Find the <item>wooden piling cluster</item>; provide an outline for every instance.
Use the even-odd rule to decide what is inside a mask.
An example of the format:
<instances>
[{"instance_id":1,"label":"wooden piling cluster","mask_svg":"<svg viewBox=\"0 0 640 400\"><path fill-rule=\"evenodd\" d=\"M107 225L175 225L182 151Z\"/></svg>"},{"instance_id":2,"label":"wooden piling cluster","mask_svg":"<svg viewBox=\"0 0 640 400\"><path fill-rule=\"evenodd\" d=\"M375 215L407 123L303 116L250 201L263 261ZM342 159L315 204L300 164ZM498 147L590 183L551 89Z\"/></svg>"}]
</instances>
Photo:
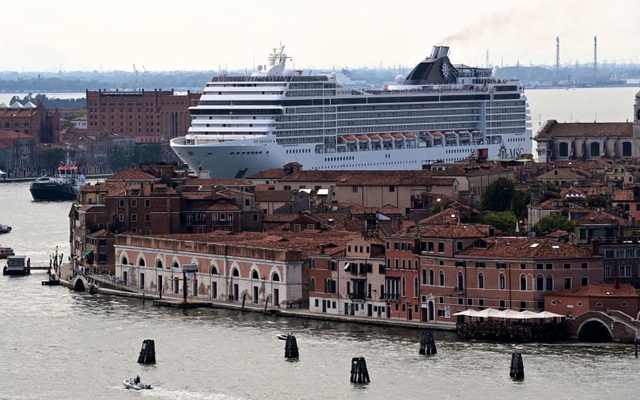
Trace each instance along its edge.
<instances>
[{"instance_id":1,"label":"wooden piling cluster","mask_svg":"<svg viewBox=\"0 0 640 400\"><path fill-rule=\"evenodd\" d=\"M350 383L369 383L370 381L365 359L364 357L357 357L353 358L352 357L351 374Z\"/></svg>"},{"instance_id":2,"label":"wooden piling cluster","mask_svg":"<svg viewBox=\"0 0 640 400\"><path fill-rule=\"evenodd\" d=\"M428 331L423 331L420 342L420 347L419 354L428 356L437 354L435 342L432 332Z\"/></svg>"},{"instance_id":3,"label":"wooden piling cluster","mask_svg":"<svg viewBox=\"0 0 640 400\"><path fill-rule=\"evenodd\" d=\"M522 355L519 353L512 353L512 357L510 371L510 376L512 380L517 381L523 381L525 377L524 372L524 368L522 359Z\"/></svg>"},{"instance_id":4,"label":"wooden piling cluster","mask_svg":"<svg viewBox=\"0 0 640 400\"><path fill-rule=\"evenodd\" d=\"M156 364L155 351L155 345L154 340L147 339L143 341L141 350L139 356L138 363L145 364Z\"/></svg>"},{"instance_id":5,"label":"wooden piling cluster","mask_svg":"<svg viewBox=\"0 0 640 400\"><path fill-rule=\"evenodd\" d=\"M297 344L296 337L292 335L288 334L286 338L285 347L285 358L290 359L288 360L298 359L299 357L299 352Z\"/></svg>"}]
</instances>

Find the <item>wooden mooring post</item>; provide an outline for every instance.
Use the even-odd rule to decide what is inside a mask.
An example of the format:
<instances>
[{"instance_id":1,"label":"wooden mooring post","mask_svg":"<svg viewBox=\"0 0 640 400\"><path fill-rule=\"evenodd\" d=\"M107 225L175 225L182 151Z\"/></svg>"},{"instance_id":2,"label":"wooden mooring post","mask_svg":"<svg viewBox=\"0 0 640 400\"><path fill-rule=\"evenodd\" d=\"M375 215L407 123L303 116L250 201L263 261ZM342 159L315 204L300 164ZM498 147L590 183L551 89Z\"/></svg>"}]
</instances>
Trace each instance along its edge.
<instances>
[{"instance_id":1,"label":"wooden mooring post","mask_svg":"<svg viewBox=\"0 0 640 400\"><path fill-rule=\"evenodd\" d=\"M428 356L437 354L435 342L432 332L428 331L423 331L420 342L420 347L419 354Z\"/></svg>"},{"instance_id":2,"label":"wooden mooring post","mask_svg":"<svg viewBox=\"0 0 640 400\"><path fill-rule=\"evenodd\" d=\"M370 381L365 359L364 357L356 357L352 358L351 367L351 372L350 383L356 383L360 384L365 383L369 383Z\"/></svg>"},{"instance_id":3,"label":"wooden mooring post","mask_svg":"<svg viewBox=\"0 0 640 400\"><path fill-rule=\"evenodd\" d=\"M138 360L138 363L145 364L156 364L155 351L155 345L154 340L147 339L143 341L142 346Z\"/></svg>"},{"instance_id":4,"label":"wooden mooring post","mask_svg":"<svg viewBox=\"0 0 640 400\"><path fill-rule=\"evenodd\" d=\"M288 360L298 359L299 357L299 352L296 337L292 335L288 334L286 338L285 347L285 358L290 359Z\"/></svg>"},{"instance_id":5,"label":"wooden mooring post","mask_svg":"<svg viewBox=\"0 0 640 400\"><path fill-rule=\"evenodd\" d=\"M510 376L512 380L517 381L523 381L525 377L523 364L522 357L520 353L512 353L512 357L510 371Z\"/></svg>"}]
</instances>

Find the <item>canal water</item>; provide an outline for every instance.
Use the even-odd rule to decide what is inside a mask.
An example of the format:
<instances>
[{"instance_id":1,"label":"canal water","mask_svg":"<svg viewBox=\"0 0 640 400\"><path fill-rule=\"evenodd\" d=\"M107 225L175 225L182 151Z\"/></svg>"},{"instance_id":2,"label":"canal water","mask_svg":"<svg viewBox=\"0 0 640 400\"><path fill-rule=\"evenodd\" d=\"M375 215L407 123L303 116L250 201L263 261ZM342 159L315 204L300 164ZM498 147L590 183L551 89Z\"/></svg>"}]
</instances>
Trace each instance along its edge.
<instances>
[{"instance_id":1,"label":"canal water","mask_svg":"<svg viewBox=\"0 0 640 400\"><path fill-rule=\"evenodd\" d=\"M437 355L430 357L418 355L421 331L269 316L255 313L208 309L180 310L154 307L151 303L135 299L73 292L64 287L40 285L46 277L45 271L37 271L28 277L0 277L0 399L194 399L250 400L255 399L426 399L607 399L634 398L640 390L640 359L635 358L633 345L575 343L549 344L512 344L460 341L451 332L435 332ZM48 265L48 256L56 246L68 253L68 213L72 203L44 203L31 201L27 183L0 183L0 221L13 226L13 232L0 236L0 241L31 257L33 264ZM349 383L352 357L365 357L371 381L367 386ZM275 338L277 333L291 333L296 336L300 354L298 362L285 361L284 342ZM141 365L136 362L144 339L154 339L157 364ZM512 352L522 353L526 379L518 384L509 379ZM132 392L124 388L122 380L136 375L155 387L152 391Z\"/></svg>"}]
</instances>

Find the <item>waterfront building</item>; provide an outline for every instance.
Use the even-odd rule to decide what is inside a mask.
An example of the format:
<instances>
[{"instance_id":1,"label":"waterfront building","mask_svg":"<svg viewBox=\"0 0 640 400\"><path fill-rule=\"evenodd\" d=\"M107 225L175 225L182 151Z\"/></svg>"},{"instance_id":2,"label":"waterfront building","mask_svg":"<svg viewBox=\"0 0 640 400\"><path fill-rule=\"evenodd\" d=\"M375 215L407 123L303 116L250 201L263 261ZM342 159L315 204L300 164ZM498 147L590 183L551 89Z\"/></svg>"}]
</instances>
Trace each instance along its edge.
<instances>
[{"instance_id":1,"label":"waterfront building","mask_svg":"<svg viewBox=\"0 0 640 400\"><path fill-rule=\"evenodd\" d=\"M308 276L309 311L320 314L345 315L374 318L389 318L391 310L388 306L389 299L397 296L398 287L391 287L391 292L385 277L384 250L383 242L377 238L351 237L353 238L321 246L317 254L312 255Z\"/></svg>"},{"instance_id":2,"label":"waterfront building","mask_svg":"<svg viewBox=\"0 0 640 400\"><path fill-rule=\"evenodd\" d=\"M308 295L306 286L309 254L318 252L323 243L330 243L343 237L344 233L309 231L305 233L287 234L240 233L218 232L208 234L155 236L119 235L115 243L116 276L140 289L159 294L168 293L179 295L183 292L186 283L189 298L207 300L234 301L246 301L252 304L274 306L302 305L306 308ZM196 265L198 271L185 282L182 269L183 265Z\"/></svg>"},{"instance_id":3,"label":"waterfront building","mask_svg":"<svg viewBox=\"0 0 640 400\"><path fill-rule=\"evenodd\" d=\"M9 178L23 177L32 176L36 169L34 168L36 156L36 140L31 135L0 129L0 169L6 172Z\"/></svg>"}]
</instances>

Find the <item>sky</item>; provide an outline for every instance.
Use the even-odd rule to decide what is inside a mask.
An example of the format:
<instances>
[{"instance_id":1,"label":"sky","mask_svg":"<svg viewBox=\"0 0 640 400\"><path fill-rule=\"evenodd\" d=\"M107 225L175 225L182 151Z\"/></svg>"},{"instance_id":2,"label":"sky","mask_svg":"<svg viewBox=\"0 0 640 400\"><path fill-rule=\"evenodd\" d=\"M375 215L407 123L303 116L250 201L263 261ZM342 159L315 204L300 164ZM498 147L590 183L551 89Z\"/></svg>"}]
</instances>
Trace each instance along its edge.
<instances>
[{"instance_id":1,"label":"sky","mask_svg":"<svg viewBox=\"0 0 640 400\"><path fill-rule=\"evenodd\" d=\"M560 64L565 65L594 63L594 37L597 37L597 63L638 63L640 55L640 35L637 28L640 5L639 0L459 0L455 1L405 0L397 2L374 0L326 0L319 2L284 0L187 0L179 2L164 0L115 0L103 1L71 0L43 0L15 1L5 0L0 6L0 71L161 71L253 70L255 65L264 63L274 48L283 45L293 68L305 70L373 67L378 68L410 68L429 55L434 45L449 45L451 62L477 66L494 65L556 65L556 37L560 42Z\"/></svg>"}]
</instances>

